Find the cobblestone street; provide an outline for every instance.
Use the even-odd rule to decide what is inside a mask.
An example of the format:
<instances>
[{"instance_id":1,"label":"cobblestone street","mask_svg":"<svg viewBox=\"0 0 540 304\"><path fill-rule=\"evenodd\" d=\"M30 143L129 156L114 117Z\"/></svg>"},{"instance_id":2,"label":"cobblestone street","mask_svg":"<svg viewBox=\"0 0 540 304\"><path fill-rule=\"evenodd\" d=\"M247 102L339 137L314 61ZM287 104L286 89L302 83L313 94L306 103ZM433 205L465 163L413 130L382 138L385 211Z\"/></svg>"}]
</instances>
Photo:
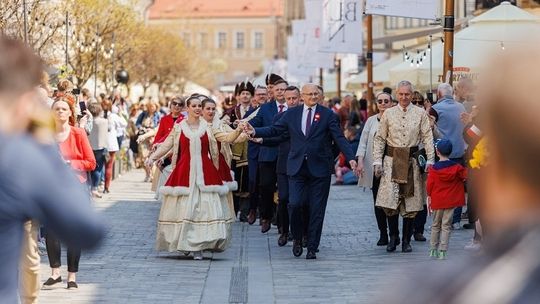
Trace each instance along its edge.
<instances>
[{"instance_id":1,"label":"cobblestone street","mask_svg":"<svg viewBox=\"0 0 540 304\"><path fill-rule=\"evenodd\" d=\"M396 277L408 269L434 263L451 263L466 254L462 248L472 237L472 230L458 230L453 233L450 242L449 259L443 262L429 260L428 255L428 244L412 241L413 253L402 254L400 248L394 253L388 254L383 247L375 246L378 236L370 191L353 186L332 187L327 210L320 250L316 261L293 257L291 252L292 242L283 248L277 245L278 231L274 226L267 235L261 235L259 226L238 222L234 224L233 246L223 253L215 254L205 253L205 261L196 261L177 253L157 253L154 249L156 223L160 206L149 190L151 184L142 182L144 175L141 171L133 171L113 182L110 194L96 202L96 206L107 220L108 232L102 247L94 252L83 252L77 279L80 288L75 291L65 289L65 283L53 290L45 290L40 292L40 303L367 303L374 302L381 291L381 281ZM41 277L44 282L50 273L46 255L42 259ZM63 265L62 275L64 282L68 275ZM65 250L61 259L65 266ZM429 231L429 220L425 230Z\"/></svg>"}]
</instances>

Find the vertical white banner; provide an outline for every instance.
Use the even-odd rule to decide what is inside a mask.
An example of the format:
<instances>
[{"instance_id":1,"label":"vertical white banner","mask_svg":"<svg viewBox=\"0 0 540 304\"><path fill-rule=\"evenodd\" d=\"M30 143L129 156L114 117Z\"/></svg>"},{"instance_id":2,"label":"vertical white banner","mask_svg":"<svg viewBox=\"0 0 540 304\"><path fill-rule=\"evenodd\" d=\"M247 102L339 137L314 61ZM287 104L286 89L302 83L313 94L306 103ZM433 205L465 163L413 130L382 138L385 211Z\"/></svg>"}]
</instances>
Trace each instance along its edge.
<instances>
[{"instance_id":1,"label":"vertical white banner","mask_svg":"<svg viewBox=\"0 0 540 304\"><path fill-rule=\"evenodd\" d=\"M362 15L362 0L322 0L322 27L319 50L320 52L363 54L362 34L363 30Z\"/></svg>"}]
</instances>

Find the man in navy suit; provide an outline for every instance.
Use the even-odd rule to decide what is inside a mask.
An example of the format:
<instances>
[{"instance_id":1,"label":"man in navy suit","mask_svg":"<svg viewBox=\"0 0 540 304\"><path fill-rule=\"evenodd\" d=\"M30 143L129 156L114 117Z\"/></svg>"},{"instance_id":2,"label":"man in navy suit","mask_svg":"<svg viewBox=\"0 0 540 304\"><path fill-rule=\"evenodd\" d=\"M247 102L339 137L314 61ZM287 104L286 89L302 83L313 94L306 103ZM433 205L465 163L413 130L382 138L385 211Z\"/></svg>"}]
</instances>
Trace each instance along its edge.
<instances>
[{"instance_id":1,"label":"man in navy suit","mask_svg":"<svg viewBox=\"0 0 540 304\"><path fill-rule=\"evenodd\" d=\"M329 109L319 105L322 95L318 87L313 84L307 84L302 87L303 106L290 109L272 126L260 128L254 128L246 123L240 124L247 132L260 138L273 137L288 131L291 145L287 163L287 173L289 177L289 211L291 230L294 238L293 255L299 257L302 253L302 220L301 211L304 196L309 207L310 215L308 234L308 242L306 259L315 259L319 245L330 186L333 164L332 142L336 143L354 170L357 165L352 151L340 128L339 120L335 114Z\"/></svg>"},{"instance_id":2,"label":"man in navy suit","mask_svg":"<svg viewBox=\"0 0 540 304\"><path fill-rule=\"evenodd\" d=\"M250 193L249 200L249 213L247 217L247 221L251 226L256 220L256 214L260 199L259 190L259 180L258 163L260 144L250 140L248 143L248 169L249 189ZM257 86L255 89L255 93L252 99L252 104L250 110L247 111L243 118L246 119L254 113L262 105L266 103L268 97L267 88L263 86Z\"/></svg>"},{"instance_id":3,"label":"man in navy suit","mask_svg":"<svg viewBox=\"0 0 540 304\"><path fill-rule=\"evenodd\" d=\"M278 240L278 245L281 247L287 245L289 234L289 217L288 213L289 191L289 178L287 174L287 161L290 148L290 139L287 131L276 137L261 139L263 138L255 138L252 140L258 142L265 146L278 146L278 156L276 165L276 169L278 190L278 222L281 230ZM287 105L289 109L296 106L301 103L300 96L300 90L295 86L290 86L286 88L284 95ZM310 215L306 213L307 208L304 208L303 216L304 216L304 232L303 246L307 246L307 229L305 229ZM277 122L286 112L283 112L276 115L273 122Z\"/></svg>"},{"instance_id":4,"label":"man in navy suit","mask_svg":"<svg viewBox=\"0 0 540 304\"><path fill-rule=\"evenodd\" d=\"M258 168L259 174L259 194L260 192L259 208L261 223L261 232L264 233L268 232L271 226L271 221L274 214L274 194L276 190L277 175L276 172L276 165L278 154L278 150L277 146L261 146L259 150L259 155L258 160L259 164ZM285 80L279 80L274 83L272 88L274 99L260 107L256 116L249 121L250 125L257 127L264 127L273 125L275 116L286 111L288 107L285 101L284 92L288 85Z\"/></svg>"}]
</instances>

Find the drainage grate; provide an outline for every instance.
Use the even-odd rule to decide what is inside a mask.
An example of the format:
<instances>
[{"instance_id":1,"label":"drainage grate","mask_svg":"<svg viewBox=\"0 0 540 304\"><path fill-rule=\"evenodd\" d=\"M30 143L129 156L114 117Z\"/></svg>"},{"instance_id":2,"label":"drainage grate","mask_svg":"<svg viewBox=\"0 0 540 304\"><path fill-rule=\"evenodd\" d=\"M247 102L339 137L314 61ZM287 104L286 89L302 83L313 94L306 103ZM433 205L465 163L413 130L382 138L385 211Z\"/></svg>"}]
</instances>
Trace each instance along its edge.
<instances>
[{"instance_id":1,"label":"drainage grate","mask_svg":"<svg viewBox=\"0 0 540 304\"><path fill-rule=\"evenodd\" d=\"M247 303L248 299L248 267L233 267L231 274L230 286L229 295L229 303Z\"/></svg>"}]
</instances>

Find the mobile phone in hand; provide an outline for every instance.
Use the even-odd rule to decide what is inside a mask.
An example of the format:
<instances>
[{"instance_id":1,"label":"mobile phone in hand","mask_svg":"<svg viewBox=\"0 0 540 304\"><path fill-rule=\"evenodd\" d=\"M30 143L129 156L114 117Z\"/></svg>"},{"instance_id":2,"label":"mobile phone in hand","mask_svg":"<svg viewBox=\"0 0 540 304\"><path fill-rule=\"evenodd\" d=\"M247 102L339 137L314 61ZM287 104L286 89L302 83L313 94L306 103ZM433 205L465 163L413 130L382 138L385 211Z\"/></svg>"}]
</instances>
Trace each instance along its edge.
<instances>
[{"instance_id":1,"label":"mobile phone in hand","mask_svg":"<svg viewBox=\"0 0 540 304\"><path fill-rule=\"evenodd\" d=\"M82 115L86 114L84 113L87 109L86 104L84 101L80 101L82 102L79 102L79 107Z\"/></svg>"}]
</instances>

